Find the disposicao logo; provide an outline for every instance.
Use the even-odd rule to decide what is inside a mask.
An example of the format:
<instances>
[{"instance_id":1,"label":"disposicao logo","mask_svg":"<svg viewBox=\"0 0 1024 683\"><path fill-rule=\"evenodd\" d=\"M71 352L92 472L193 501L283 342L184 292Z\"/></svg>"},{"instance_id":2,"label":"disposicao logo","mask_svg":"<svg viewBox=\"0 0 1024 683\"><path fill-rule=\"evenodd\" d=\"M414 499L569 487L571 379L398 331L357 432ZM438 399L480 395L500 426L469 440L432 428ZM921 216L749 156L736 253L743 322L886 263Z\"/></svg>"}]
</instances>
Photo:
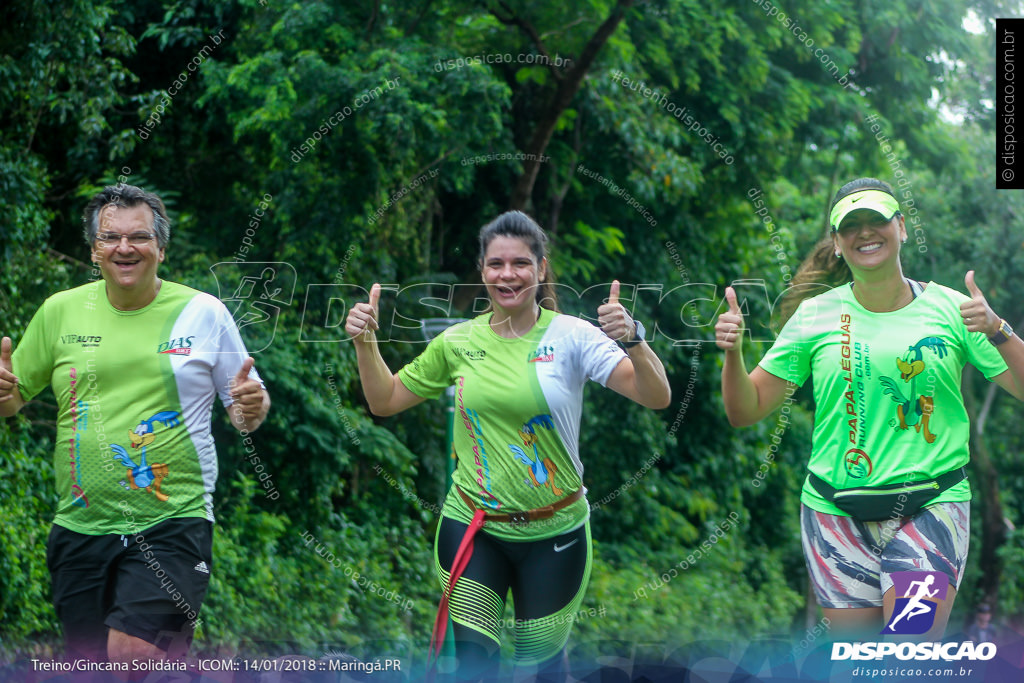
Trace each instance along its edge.
<instances>
[{"instance_id":1,"label":"disposicao logo","mask_svg":"<svg viewBox=\"0 0 1024 683\"><path fill-rule=\"evenodd\" d=\"M879 660L886 656L894 655L900 660L926 661L931 660L955 661L959 660L984 661L991 660L997 653L997 646L989 641L976 644L971 641L963 642L922 642L918 643L906 642L836 642L832 644L831 661L844 660Z\"/></svg>"},{"instance_id":2,"label":"disposicao logo","mask_svg":"<svg viewBox=\"0 0 1024 683\"><path fill-rule=\"evenodd\" d=\"M939 604L946 598L949 586L948 576L940 572L917 571L913 572L896 572L891 575L897 597L891 618L880 634L920 635L929 631L934 624ZM996 645L990 642L974 643L970 641L960 642L833 642L831 660L879 660L886 656L894 656L900 660L932 661L989 660L996 656L997 650Z\"/></svg>"},{"instance_id":3,"label":"disposicao logo","mask_svg":"<svg viewBox=\"0 0 1024 683\"><path fill-rule=\"evenodd\" d=\"M897 598L890 621L883 630L882 634L920 635L925 633L933 626L939 603L945 600L949 585L948 575L940 572L895 572L891 574Z\"/></svg>"}]
</instances>

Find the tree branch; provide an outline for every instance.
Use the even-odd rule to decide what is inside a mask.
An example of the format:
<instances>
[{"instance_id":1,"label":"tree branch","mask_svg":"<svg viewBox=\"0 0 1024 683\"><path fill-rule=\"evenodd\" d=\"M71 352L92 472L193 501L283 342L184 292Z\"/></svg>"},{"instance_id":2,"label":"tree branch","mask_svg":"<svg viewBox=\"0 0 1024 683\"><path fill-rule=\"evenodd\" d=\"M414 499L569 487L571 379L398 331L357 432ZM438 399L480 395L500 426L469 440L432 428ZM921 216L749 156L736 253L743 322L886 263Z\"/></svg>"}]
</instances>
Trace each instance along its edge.
<instances>
[{"instance_id":1,"label":"tree branch","mask_svg":"<svg viewBox=\"0 0 1024 683\"><path fill-rule=\"evenodd\" d=\"M367 34L372 33L379 15L380 5L380 0L375 0L373 4L373 9L370 17L367 22L365 30Z\"/></svg>"},{"instance_id":2,"label":"tree branch","mask_svg":"<svg viewBox=\"0 0 1024 683\"><path fill-rule=\"evenodd\" d=\"M545 57L544 63L557 81L560 81L563 77L562 73L555 67L542 39L532 23L516 14L503 0L498 0L498 4L510 15L503 17L493 8L489 8L492 15L500 22L508 26L515 26L522 30L529 38L539 53Z\"/></svg>"},{"instance_id":3,"label":"tree branch","mask_svg":"<svg viewBox=\"0 0 1024 683\"><path fill-rule=\"evenodd\" d=\"M541 117L527 146L527 159L524 166L524 171L518 180L510 201L510 208L523 210L529 200L539 171L541 157L548 144L561 115L569 106L581 86L583 79L595 61L598 54L621 22L626 12L633 4L634 0L618 0L616 7L586 43L578 59L566 73L564 79L559 81L551 103Z\"/></svg>"},{"instance_id":4,"label":"tree branch","mask_svg":"<svg viewBox=\"0 0 1024 683\"><path fill-rule=\"evenodd\" d=\"M977 421L976 432L980 435L984 433L985 425L992 407L999 392L1000 388L996 383L990 382L987 388L985 398L977 417ZM1024 319L1022 319L1014 329L1024 329Z\"/></svg>"},{"instance_id":5,"label":"tree branch","mask_svg":"<svg viewBox=\"0 0 1024 683\"><path fill-rule=\"evenodd\" d=\"M47 247L46 251L48 254L82 269L88 270L94 267L93 266L84 262L55 250L51 247Z\"/></svg>"},{"instance_id":6,"label":"tree branch","mask_svg":"<svg viewBox=\"0 0 1024 683\"><path fill-rule=\"evenodd\" d=\"M419 25L427 14L433 1L431 0L425 0L422 8L418 15L415 19L413 23L406 32L406 36L410 36L414 34ZM379 0L377 0L378 4Z\"/></svg>"},{"instance_id":7,"label":"tree branch","mask_svg":"<svg viewBox=\"0 0 1024 683\"><path fill-rule=\"evenodd\" d=\"M582 144L581 135L581 125L582 113L574 122L573 141L573 152L564 184L552 199L547 231L552 238L557 235L560 213L566 196L571 188Z\"/></svg>"},{"instance_id":8,"label":"tree branch","mask_svg":"<svg viewBox=\"0 0 1024 683\"><path fill-rule=\"evenodd\" d=\"M981 558L982 574L979 585L985 600L995 603L1003 570L1003 563L997 551L1006 542L1007 530L1002 509L997 469L993 463L984 433L979 427L980 423L975 395L975 371L965 368L962 381L964 405L974 430L970 440L971 454L970 467L977 476L977 487L982 515L981 524L982 529Z\"/></svg>"},{"instance_id":9,"label":"tree branch","mask_svg":"<svg viewBox=\"0 0 1024 683\"><path fill-rule=\"evenodd\" d=\"M985 397L980 410L979 410L976 422L976 433L983 434L985 429L985 425L991 408L994 402L997 392L1000 388L996 383L990 383L986 390Z\"/></svg>"}]
</instances>

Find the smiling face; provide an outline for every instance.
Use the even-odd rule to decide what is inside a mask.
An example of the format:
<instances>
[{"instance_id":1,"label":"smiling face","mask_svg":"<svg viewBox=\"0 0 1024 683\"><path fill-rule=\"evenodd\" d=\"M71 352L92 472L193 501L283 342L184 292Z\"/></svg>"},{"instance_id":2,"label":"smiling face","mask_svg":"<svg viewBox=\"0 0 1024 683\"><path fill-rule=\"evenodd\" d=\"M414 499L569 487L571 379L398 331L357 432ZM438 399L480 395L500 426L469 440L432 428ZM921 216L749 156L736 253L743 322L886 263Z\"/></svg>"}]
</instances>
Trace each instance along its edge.
<instances>
[{"instance_id":1,"label":"smiling face","mask_svg":"<svg viewBox=\"0 0 1024 683\"><path fill-rule=\"evenodd\" d=\"M545 278L547 260L543 259L539 263L526 242L521 239L499 235L493 238L487 247L482 266L482 278L494 307L510 315L522 310L531 309L535 305L538 284Z\"/></svg>"},{"instance_id":2,"label":"smiling face","mask_svg":"<svg viewBox=\"0 0 1024 683\"><path fill-rule=\"evenodd\" d=\"M93 243L92 258L101 270L112 302L115 298L122 301L147 297L147 292L155 291L158 264L164 260L164 249L158 247L154 226L154 216L150 207L145 203L132 207L109 205L103 208L100 213L98 235L140 236L145 233L153 236L147 241L132 244L128 239L122 239L116 244L107 244L97 238Z\"/></svg>"},{"instance_id":3,"label":"smiling face","mask_svg":"<svg viewBox=\"0 0 1024 683\"><path fill-rule=\"evenodd\" d=\"M843 219L833 237L834 244L852 270L872 270L898 259L901 244L907 237L903 216L898 214L888 221L876 211L868 209L861 209L849 212Z\"/></svg>"}]
</instances>

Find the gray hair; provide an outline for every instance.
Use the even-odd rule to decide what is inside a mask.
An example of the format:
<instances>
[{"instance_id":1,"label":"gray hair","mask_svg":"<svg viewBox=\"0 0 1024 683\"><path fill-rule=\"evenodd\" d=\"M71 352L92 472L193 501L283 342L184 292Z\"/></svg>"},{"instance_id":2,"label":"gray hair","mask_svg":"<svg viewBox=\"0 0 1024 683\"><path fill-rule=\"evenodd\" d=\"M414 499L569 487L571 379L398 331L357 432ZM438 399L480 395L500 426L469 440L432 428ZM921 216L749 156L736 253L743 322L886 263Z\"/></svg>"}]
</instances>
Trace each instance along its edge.
<instances>
[{"instance_id":1,"label":"gray hair","mask_svg":"<svg viewBox=\"0 0 1024 683\"><path fill-rule=\"evenodd\" d=\"M100 212L108 205L131 208L144 204L150 207L154 216L153 227L159 248L165 248L170 239L170 224L164 203L158 196L133 185L119 184L106 187L91 199L84 212L83 219L85 240L89 245L93 245L99 231Z\"/></svg>"}]
</instances>

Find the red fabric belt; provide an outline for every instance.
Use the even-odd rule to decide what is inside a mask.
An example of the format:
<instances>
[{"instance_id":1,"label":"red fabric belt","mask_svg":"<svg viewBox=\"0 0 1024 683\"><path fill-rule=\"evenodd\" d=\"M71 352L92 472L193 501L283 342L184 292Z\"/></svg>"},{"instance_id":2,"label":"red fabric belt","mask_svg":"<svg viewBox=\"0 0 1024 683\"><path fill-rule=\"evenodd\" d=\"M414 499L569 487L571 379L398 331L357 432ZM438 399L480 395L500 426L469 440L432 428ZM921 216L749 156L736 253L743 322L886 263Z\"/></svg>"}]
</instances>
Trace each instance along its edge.
<instances>
[{"instance_id":1,"label":"red fabric belt","mask_svg":"<svg viewBox=\"0 0 1024 683\"><path fill-rule=\"evenodd\" d=\"M533 521L551 518L555 512L564 508L583 497L583 487L550 505L532 510L506 513L485 514L484 522L494 522L509 523L513 525L526 525ZM477 511L478 507L471 498L456 485L457 492L471 510Z\"/></svg>"},{"instance_id":2,"label":"red fabric belt","mask_svg":"<svg viewBox=\"0 0 1024 683\"><path fill-rule=\"evenodd\" d=\"M433 673L444 641L449 615L449 602L456 583L468 565L472 555L475 535L487 522L511 523L513 526L526 525L532 521L551 518L556 511L564 508L583 497L584 493L582 488L548 506L527 511L487 514L484 510L477 507L469 496L456 486L457 492L474 513L455 555L449 577L448 585L442 595L433 627L428 658L429 671Z\"/></svg>"},{"instance_id":3,"label":"red fabric belt","mask_svg":"<svg viewBox=\"0 0 1024 683\"><path fill-rule=\"evenodd\" d=\"M485 512L477 509L466 531L454 558L447 587L442 595L432 632L428 661L429 667L433 669L444 641L449 613L449 600L456 583L468 564L472 554L475 533L484 525Z\"/></svg>"}]
</instances>

